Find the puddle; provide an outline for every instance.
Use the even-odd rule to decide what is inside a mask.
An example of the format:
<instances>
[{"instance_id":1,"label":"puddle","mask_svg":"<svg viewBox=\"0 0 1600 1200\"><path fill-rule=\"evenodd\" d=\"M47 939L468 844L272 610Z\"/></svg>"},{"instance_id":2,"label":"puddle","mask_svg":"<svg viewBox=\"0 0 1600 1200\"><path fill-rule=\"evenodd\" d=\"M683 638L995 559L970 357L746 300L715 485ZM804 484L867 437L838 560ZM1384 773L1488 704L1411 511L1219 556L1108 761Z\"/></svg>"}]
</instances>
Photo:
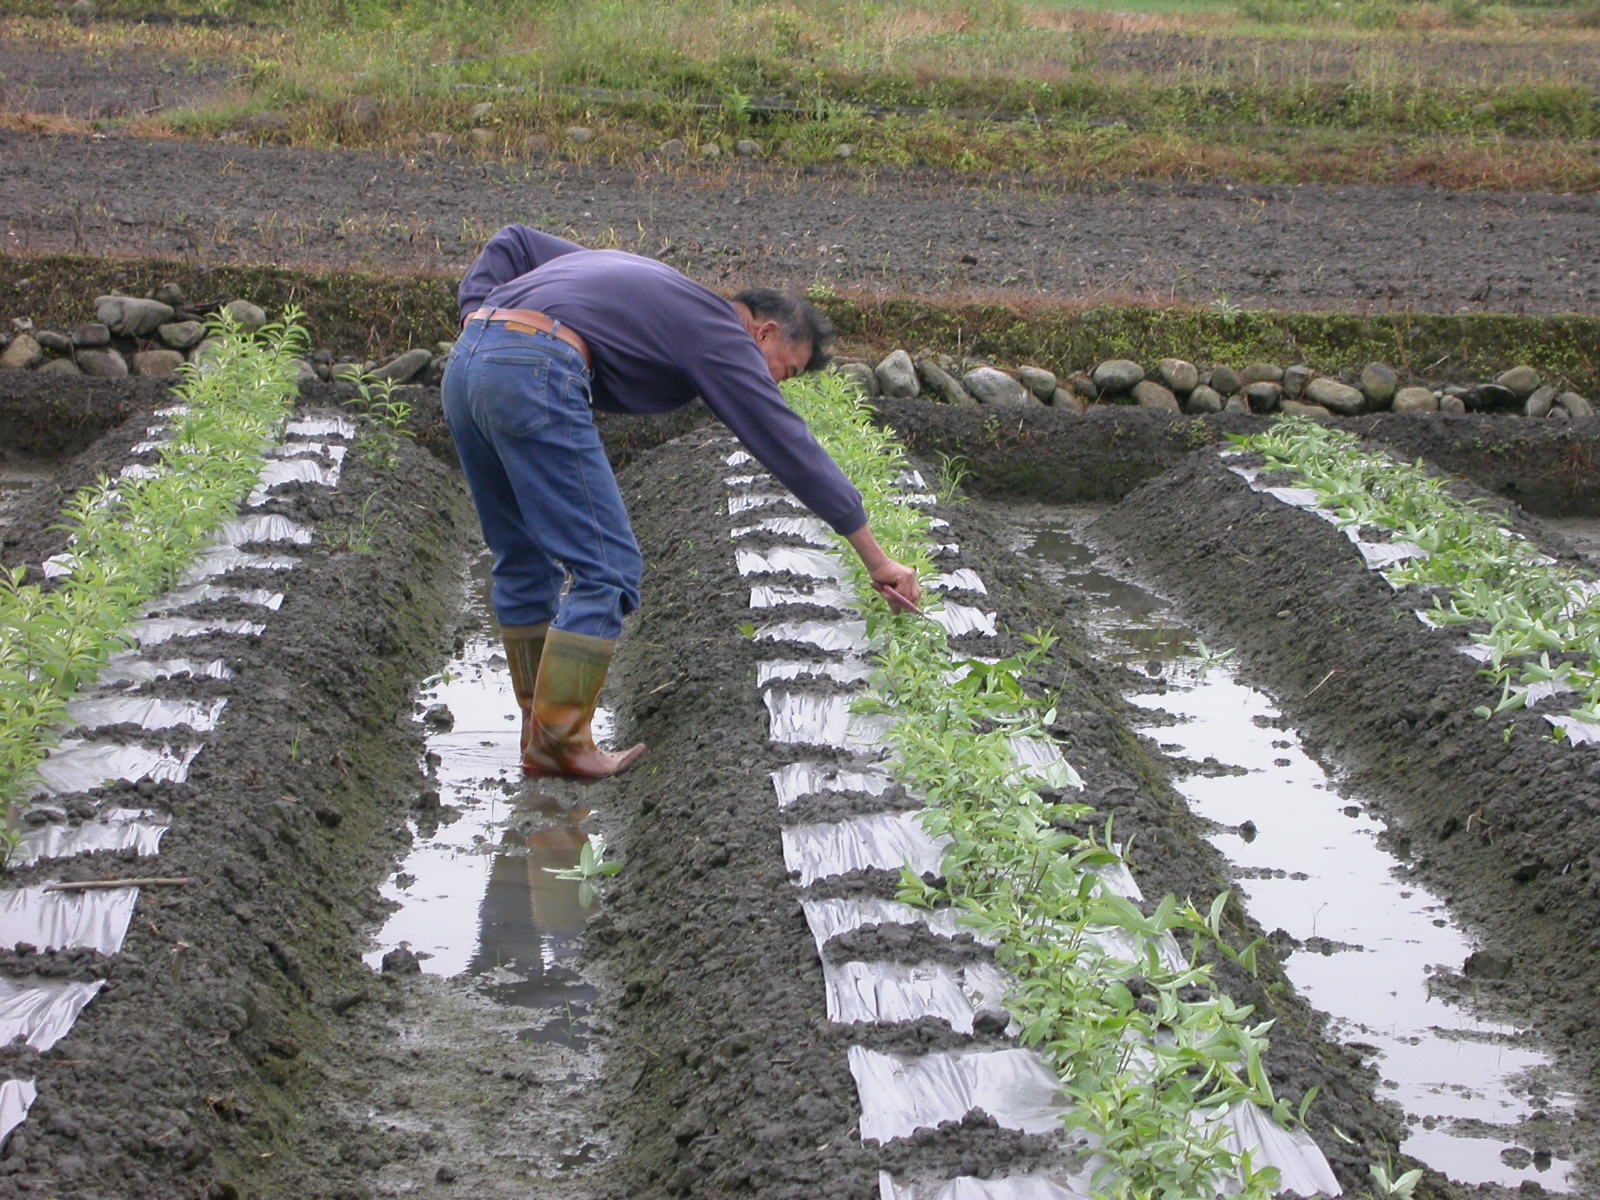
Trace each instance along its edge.
<instances>
[{"instance_id":1,"label":"puddle","mask_svg":"<svg viewBox=\"0 0 1600 1200\"><path fill-rule=\"evenodd\" d=\"M1169 753L1201 767L1177 783L1193 810L1223 827L1211 840L1234 863L1249 911L1266 931L1285 931L1298 946L1284 964L1297 989L1331 1018L1330 1035L1362 1050L1383 1078L1386 1097L1405 1109L1409 1130L1403 1150L1457 1181L1568 1192L1576 1163L1553 1155L1527 1123L1542 1115L1560 1123L1576 1106L1575 1094L1550 1082L1558 1073L1525 1030L1485 1020L1438 994L1436 974L1457 974L1475 945L1453 922L1442 900L1401 877L1399 863L1378 844L1383 824L1360 793L1339 783L1307 755L1266 694L1238 682L1227 656L1170 616L1162 599L1110 573L1073 533L1086 517L1076 510L1017 512L1018 548L1056 582L1089 602L1079 619L1106 643L1108 655L1166 684L1129 700L1177 720L1153 720L1145 731Z\"/></svg>"},{"instance_id":2,"label":"puddle","mask_svg":"<svg viewBox=\"0 0 1600 1200\"><path fill-rule=\"evenodd\" d=\"M576 868L585 845L599 840L583 827L591 814L587 792L578 785L525 780L520 773L519 719L499 639L481 632L468 639L461 654L418 697L433 730L427 741L441 808L413 822L414 847L397 874L384 886L383 895L397 904L365 960L376 969L387 951L403 944L419 957L424 971L446 977L467 976L483 994L520 1012L520 1038L586 1051L596 993L579 966L585 920L599 907L594 887L556 873ZM594 732L603 743L609 736L607 714L598 711Z\"/></svg>"}]
</instances>

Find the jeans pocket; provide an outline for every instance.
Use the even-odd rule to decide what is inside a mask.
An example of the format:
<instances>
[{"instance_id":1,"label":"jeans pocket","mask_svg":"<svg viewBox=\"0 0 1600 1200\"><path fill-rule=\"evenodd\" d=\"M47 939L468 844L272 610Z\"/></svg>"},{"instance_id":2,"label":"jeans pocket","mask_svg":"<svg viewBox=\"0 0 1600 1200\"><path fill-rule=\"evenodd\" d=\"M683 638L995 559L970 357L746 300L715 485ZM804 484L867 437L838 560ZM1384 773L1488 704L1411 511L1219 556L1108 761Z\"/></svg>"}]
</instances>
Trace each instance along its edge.
<instances>
[{"instance_id":1,"label":"jeans pocket","mask_svg":"<svg viewBox=\"0 0 1600 1200\"><path fill-rule=\"evenodd\" d=\"M548 355L531 351L497 350L480 356L477 383L480 403L487 420L496 430L514 437L533 435L552 421L550 386L551 364Z\"/></svg>"}]
</instances>

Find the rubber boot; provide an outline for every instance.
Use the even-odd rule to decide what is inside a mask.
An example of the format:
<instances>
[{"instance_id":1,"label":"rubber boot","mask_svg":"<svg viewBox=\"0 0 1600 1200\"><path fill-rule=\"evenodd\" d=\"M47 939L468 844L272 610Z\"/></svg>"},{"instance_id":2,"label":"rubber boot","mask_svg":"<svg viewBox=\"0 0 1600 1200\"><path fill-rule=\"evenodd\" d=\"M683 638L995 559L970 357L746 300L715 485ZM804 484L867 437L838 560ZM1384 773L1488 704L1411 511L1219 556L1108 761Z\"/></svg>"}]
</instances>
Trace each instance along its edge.
<instances>
[{"instance_id":1,"label":"rubber boot","mask_svg":"<svg viewBox=\"0 0 1600 1200\"><path fill-rule=\"evenodd\" d=\"M647 751L643 743L617 753L600 750L594 743L591 726L598 698L606 678L616 641L551 628L547 634L533 697L531 731L523 757L523 774L536 777L556 776L581 779L606 779L629 766Z\"/></svg>"},{"instance_id":2,"label":"rubber boot","mask_svg":"<svg viewBox=\"0 0 1600 1200\"><path fill-rule=\"evenodd\" d=\"M530 738L533 699L539 668L549 623L530 626L500 626L500 632L512 680L514 695L522 717L519 749L525 753Z\"/></svg>"}]
</instances>

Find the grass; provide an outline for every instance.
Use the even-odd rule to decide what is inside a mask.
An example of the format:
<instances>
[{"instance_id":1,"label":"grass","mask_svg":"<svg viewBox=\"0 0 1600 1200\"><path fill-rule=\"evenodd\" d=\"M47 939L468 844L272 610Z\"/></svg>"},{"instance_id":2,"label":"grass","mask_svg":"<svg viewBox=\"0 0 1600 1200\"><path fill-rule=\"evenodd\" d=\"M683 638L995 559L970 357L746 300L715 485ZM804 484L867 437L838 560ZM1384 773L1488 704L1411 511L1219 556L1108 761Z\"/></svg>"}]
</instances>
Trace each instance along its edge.
<instances>
[{"instance_id":1,"label":"grass","mask_svg":"<svg viewBox=\"0 0 1600 1200\"><path fill-rule=\"evenodd\" d=\"M839 144L853 145L855 167L935 167L978 174L1434 184L1438 186L1588 191L1600 186L1600 114L1592 100L1600 75L1600 29L1586 27L1582 5L1512 6L1457 0L1432 5L1403 0L1243 0L1235 7L1156 0L1130 6L998 3L975 8L950 1L792 6L772 0L604 0L588 6L424 5L393 0L301 0L287 5L211 0L190 10L250 22L78 25L42 15L13 22L28 40L110 54L132 42L199 66L224 61L237 75L233 92L189 111L141 118L134 127L151 135L214 136L254 111L281 114L284 126L255 134L317 146L363 145L412 152L452 138L457 149L490 158L526 159L531 139L577 160L643 164L666 137L729 151L740 137L759 141L767 158L798 165L833 161ZM564 135L576 123L597 135L579 146ZM112 0L107 12L144 10Z\"/></svg>"}]
</instances>

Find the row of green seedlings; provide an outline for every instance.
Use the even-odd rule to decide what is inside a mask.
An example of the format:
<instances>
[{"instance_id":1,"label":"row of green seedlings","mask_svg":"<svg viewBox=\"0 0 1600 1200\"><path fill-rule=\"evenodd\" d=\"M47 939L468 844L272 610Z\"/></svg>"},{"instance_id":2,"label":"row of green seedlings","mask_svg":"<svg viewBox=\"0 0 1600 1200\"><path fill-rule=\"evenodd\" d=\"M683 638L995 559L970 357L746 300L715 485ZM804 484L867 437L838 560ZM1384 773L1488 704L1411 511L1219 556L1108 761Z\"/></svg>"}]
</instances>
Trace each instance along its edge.
<instances>
[{"instance_id":1,"label":"row of green seedlings","mask_svg":"<svg viewBox=\"0 0 1600 1200\"><path fill-rule=\"evenodd\" d=\"M1124 865L1110 828L1095 829L1089 805L1061 803L1044 778L1018 769L1009 739L1044 735L1054 711L1041 712L1020 681L1051 651L1050 635L1034 636L1029 652L993 664L952 660L947 633L935 621L888 613L857 565L855 581L880 667L862 707L898 717L890 736L896 777L926 796L928 833L951 837L938 885L904 869L900 897L918 906L954 905L967 929L995 940L998 961L1014 981L1006 999L1026 1045L1037 1048L1062 1081L1070 1105L1065 1125L1088 1136L1103 1164L1094 1175L1095 1196L1124 1200L1228 1193L1264 1198L1275 1193L1279 1172L1232 1148L1219 1116L1240 1102L1265 1106L1282 1125L1302 1120L1311 1094L1295 1113L1274 1097L1262 1066L1269 1025L1210 987L1211 965L1200 960L1208 946L1252 969L1254 946L1237 953L1219 936L1226 893L1203 911L1168 895L1146 911L1103 886L1101 876ZM874 427L859 393L831 373L788 385L788 398L862 492L874 527L890 555L930 573L928 516L901 498L897 481L909 467L890 434ZM1125 930L1142 949L1132 961L1110 956L1093 937L1104 930ZM1165 934L1188 942L1187 960L1176 970L1163 962Z\"/></svg>"},{"instance_id":2,"label":"row of green seedlings","mask_svg":"<svg viewBox=\"0 0 1600 1200\"><path fill-rule=\"evenodd\" d=\"M67 704L77 689L95 679L112 654L133 646L127 629L151 599L172 587L252 489L262 469L265 447L279 435L297 390L295 358L304 352L306 337L293 311L251 336L223 312L209 324L212 341L201 364L185 366L172 400L188 410L171 423L171 437L160 446L160 465L149 478L101 479L77 492L64 506L62 527L71 535L71 572L51 582L29 583L25 565L0 574L0 826L14 839L12 811L37 783L37 768L60 738Z\"/></svg>"},{"instance_id":3,"label":"row of green seedlings","mask_svg":"<svg viewBox=\"0 0 1600 1200\"><path fill-rule=\"evenodd\" d=\"M1556 565L1528 540L1510 534L1491 504L1452 496L1447 483L1420 464L1402 463L1381 452L1364 450L1353 433L1323 427L1305 417L1282 418L1262 433L1231 438L1239 448L1261 454L1270 470L1291 471L1343 528L1376 527L1396 541L1416 544L1426 555L1384 569L1382 574L1394 586L1433 594L1426 616L1443 627L1469 627L1475 640L1490 652L1483 674L1501 688L1499 702L1474 709L1483 718L1525 706L1530 685L1547 683L1574 689L1580 700L1568 716L1583 722L1600 722L1600 605L1594 604L1596 582L1591 574ZM1551 736L1562 740L1566 732L1558 725Z\"/></svg>"}]
</instances>

